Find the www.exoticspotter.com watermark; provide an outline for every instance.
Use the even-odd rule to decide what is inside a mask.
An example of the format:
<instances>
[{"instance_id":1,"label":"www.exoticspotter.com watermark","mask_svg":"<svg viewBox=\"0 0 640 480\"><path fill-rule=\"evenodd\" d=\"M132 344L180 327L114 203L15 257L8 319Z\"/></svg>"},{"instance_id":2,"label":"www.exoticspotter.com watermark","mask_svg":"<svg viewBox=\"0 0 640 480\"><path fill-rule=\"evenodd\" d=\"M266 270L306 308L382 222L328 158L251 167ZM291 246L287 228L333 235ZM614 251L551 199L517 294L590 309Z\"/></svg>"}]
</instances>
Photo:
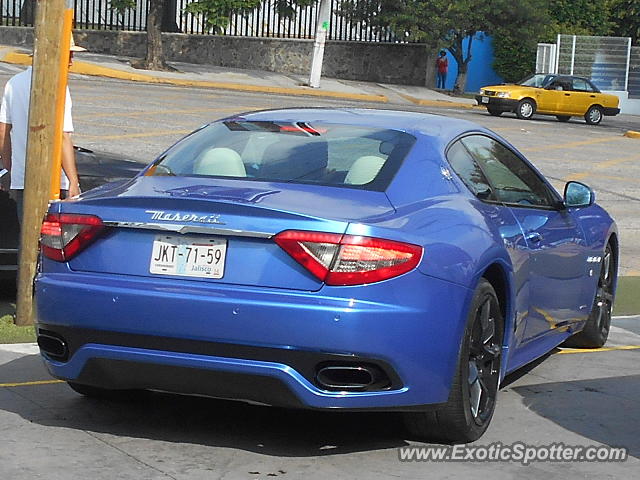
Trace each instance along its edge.
<instances>
[{"instance_id":1,"label":"www.exoticspotter.com watermark","mask_svg":"<svg viewBox=\"0 0 640 480\"><path fill-rule=\"evenodd\" d=\"M527 465L537 462L625 462L628 457L628 450L623 447L600 446L594 445L586 446L566 445L562 443L555 443L548 445L535 446L519 442L507 445L498 442L486 445L420 446L402 447L398 449L398 457L401 462L515 462Z\"/></svg>"}]
</instances>

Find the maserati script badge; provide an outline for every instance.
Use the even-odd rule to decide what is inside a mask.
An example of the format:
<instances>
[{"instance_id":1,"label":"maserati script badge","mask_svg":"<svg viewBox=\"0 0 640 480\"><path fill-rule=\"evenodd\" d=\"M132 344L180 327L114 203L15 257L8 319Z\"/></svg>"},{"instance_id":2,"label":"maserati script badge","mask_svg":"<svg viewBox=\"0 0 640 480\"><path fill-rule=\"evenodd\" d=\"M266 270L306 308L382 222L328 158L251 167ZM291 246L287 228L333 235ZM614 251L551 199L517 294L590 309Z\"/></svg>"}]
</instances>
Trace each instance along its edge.
<instances>
[{"instance_id":1,"label":"maserati script badge","mask_svg":"<svg viewBox=\"0 0 640 480\"><path fill-rule=\"evenodd\" d=\"M147 210L145 213L151 214L151 219L154 220L172 222L194 222L208 224L214 224L223 225L226 223L219 221L220 215L216 214L212 215L201 215L186 213L151 210Z\"/></svg>"}]
</instances>

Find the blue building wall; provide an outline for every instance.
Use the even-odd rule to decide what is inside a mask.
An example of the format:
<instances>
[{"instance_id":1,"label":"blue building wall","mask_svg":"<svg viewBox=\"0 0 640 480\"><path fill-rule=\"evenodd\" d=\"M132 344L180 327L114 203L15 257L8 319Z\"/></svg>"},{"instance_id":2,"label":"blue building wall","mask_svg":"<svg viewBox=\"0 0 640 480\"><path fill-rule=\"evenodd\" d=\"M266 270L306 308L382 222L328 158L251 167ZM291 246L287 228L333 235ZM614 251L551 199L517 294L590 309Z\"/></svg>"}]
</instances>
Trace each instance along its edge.
<instances>
[{"instance_id":1,"label":"blue building wall","mask_svg":"<svg viewBox=\"0 0 640 480\"><path fill-rule=\"evenodd\" d=\"M476 92L483 86L503 83L504 81L493 69L494 53L492 37L482 34L478 34L473 38L472 47L472 59L468 66L468 75L467 79L466 92L472 93ZM447 55L449 68L446 83L446 88L452 90L454 86L458 70L456 61L451 54L447 51ZM466 38L463 42L464 51L466 52L470 40Z\"/></svg>"}]
</instances>

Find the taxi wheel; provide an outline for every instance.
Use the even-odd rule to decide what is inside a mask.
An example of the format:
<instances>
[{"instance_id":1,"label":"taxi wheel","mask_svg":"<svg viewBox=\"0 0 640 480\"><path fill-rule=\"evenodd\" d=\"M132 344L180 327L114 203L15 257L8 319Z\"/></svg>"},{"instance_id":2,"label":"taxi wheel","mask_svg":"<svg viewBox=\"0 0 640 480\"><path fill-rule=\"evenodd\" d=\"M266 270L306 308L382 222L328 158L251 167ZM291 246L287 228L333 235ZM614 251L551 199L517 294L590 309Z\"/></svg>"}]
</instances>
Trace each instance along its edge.
<instances>
[{"instance_id":1,"label":"taxi wheel","mask_svg":"<svg viewBox=\"0 0 640 480\"><path fill-rule=\"evenodd\" d=\"M598 125L601 121L603 116L603 112L601 107L596 105L592 105L588 110L584 117L587 124L592 125Z\"/></svg>"},{"instance_id":2,"label":"taxi wheel","mask_svg":"<svg viewBox=\"0 0 640 480\"><path fill-rule=\"evenodd\" d=\"M488 113L492 116L500 116L503 112L502 110L498 110L494 108L487 107L487 109Z\"/></svg>"},{"instance_id":3,"label":"taxi wheel","mask_svg":"<svg viewBox=\"0 0 640 480\"><path fill-rule=\"evenodd\" d=\"M516 109L516 116L520 119L528 120L532 118L536 110L536 106L532 99L522 99L519 103Z\"/></svg>"},{"instance_id":4,"label":"taxi wheel","mask_svg":"<svg viewBox=\"0 0 640 480\"><path fill-rule=\"evenodd\" d=\"M557 115L556 117L558 121L563 122L568 122L571 118L571 116L569 116Z\"/></svg>"}]
</instances>

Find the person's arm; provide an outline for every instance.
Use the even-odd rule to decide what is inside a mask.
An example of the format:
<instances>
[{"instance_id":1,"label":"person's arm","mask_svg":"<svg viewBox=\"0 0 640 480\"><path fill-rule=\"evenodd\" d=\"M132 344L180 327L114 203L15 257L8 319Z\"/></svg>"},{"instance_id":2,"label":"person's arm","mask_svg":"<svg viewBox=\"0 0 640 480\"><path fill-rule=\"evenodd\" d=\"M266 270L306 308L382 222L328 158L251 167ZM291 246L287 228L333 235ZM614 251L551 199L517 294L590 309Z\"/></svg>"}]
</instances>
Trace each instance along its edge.
<instances>
[{"instance_id":1,"label":"person's arm","mask_svg":"<svg viewBox=\"0 0 640 480\"><path fill-rule=\"evenodd\" d=\"M11 140L10 133L12 128L11 124L0 122L0 155L2 159L2 167L10 171L11 169Z\"/></svg>"},{"instance_id":2,"label":"person's arm","mask_svg":"<svg viewBox=\"0 0 640 480\"><path fill-rule=\"evenodd\" d=\"M76 164L74 151L70 132L63 132L62 151L62 167L69 181L69 197L73 197L80 194L79 181Z\"/></svg>"}]
</instances>

